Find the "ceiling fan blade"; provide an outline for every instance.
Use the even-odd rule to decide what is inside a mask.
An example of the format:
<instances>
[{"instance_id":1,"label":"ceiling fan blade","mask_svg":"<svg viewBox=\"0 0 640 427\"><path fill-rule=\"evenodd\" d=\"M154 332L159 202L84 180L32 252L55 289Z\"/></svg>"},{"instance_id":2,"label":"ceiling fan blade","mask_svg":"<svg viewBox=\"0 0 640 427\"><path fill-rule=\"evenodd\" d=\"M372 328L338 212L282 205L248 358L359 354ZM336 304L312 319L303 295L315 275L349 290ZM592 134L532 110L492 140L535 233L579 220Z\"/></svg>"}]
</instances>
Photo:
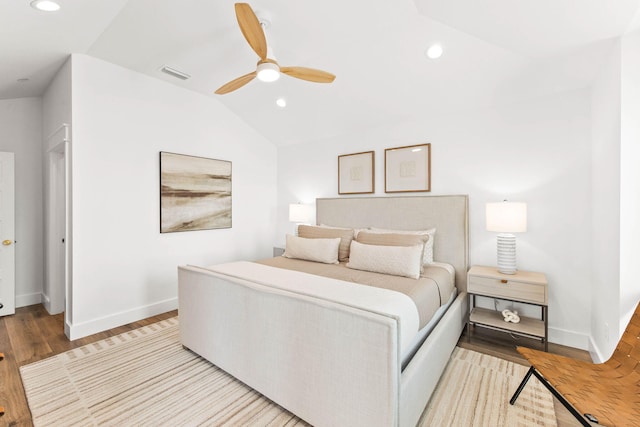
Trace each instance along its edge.
<instances>
[{"instance_id":1,"label":"ceiling fan blade","mask_svg":"<svg viewBox=\"0 0 640 427\"><path fill-rule=\"evenodd\" d=\"M266 59L267 55L267 44L263 29L258 19L249 4L245 3L236 3L235 8L237 20L243 35L251 47L262 60Z\"/></svg>"},{"instance_id":2,"label":"ceiling fan blade","mask_svg":"<svg viewBox=\"0 0 640 427\"><path fill-rule=\"evenodd\" d=\"M335 75L325 71L310 68L302 67L281 67L280 70L282 73L296 78L318 83L330 83L334 81Z\"/></svg>"},{"instance_id":3,"label":"ceiling fan blade","mask_svg":"<svg viewBox=\"0 0 640 427\"><path fill-rule=\"evenodd\" d=\"M225 84L215 91L215 94L219 94L219 95L228 93L238 89L245 85L251 81L256 77L257 73L255 71L250 73L249 73L233 80Z\"/></svg>"}]
</instances>

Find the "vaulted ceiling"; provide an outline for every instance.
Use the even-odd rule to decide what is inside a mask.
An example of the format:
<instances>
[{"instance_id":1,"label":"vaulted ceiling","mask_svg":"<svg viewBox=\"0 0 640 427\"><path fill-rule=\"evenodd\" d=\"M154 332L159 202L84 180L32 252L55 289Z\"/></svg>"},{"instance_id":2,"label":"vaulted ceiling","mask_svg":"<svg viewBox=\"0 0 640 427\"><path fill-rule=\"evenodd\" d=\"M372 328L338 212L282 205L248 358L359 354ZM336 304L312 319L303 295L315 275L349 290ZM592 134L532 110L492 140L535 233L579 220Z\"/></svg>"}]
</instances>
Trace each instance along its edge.
<instances>
[{"instance_id":1,"label":"vaulted ceiling","mask_svg":"<svg viewBox=\"0 0 640 427\"><path fill-rule=\"evenodd\" d=\"M586 87L593 81L617 37L640 28L640 0L348 0L301 1L273 0L249 1L258 16L268 20L267 41L280 65L305 66L329 71L338 76L332 84L317 84L284 76L273 84L255 81L228 95L214 95L214 91L223 84L255 69L257 58L239 31L232 0L60 0L61 10L54 13L39 12L29 7L29 0L0 0L0 99L40 96L70 53L87 54L219 100L276 145L303 143L363 129L423 119L431 114L508 104L557 92ZM436 61L425 57L425 50L436 41L444 47L444 55ZM159 71L163 64L192 76L184 82ZM274 100L281 97L287 100L286 108L277 107Z\"/></svg>"}]
</instances>

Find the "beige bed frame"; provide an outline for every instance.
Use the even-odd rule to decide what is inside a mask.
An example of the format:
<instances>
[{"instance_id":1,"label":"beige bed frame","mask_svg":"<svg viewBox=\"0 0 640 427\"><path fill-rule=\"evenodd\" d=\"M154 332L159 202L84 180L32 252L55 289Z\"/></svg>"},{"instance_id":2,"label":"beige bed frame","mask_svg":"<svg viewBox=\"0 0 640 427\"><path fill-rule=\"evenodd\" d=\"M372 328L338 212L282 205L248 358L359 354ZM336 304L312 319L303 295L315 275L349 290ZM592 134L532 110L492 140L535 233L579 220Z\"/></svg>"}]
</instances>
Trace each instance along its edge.
<instances>
[{"instance_id":1,"label":"beige bed frame","mask_svg":"<svg viewBox=\"0 0 640 427\"><path fill-rule=\"evenodd\" d=\"M437 228L433 259L455 265L458 296L412 359L402 372L398 336L398 320L392 317L265 286L190 266L179 266L179 313L182 344L311 424L317 426L415 426L431 396L464 327L467 313L466 274L468 263L468 198L464 195L453 196L332 198L316 200L318 224L359 228L368 226L410 230Z\"/></svg>"}]
</instances>

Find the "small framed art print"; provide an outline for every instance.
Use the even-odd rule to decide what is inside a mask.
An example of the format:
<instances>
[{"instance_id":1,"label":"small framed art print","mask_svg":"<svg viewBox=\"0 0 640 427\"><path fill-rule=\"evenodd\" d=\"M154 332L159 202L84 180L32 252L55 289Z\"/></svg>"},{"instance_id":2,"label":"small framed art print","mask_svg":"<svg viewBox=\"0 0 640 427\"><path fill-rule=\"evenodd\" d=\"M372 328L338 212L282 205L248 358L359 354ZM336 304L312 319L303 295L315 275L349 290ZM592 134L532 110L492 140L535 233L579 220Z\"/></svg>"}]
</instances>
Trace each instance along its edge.
<instances>
[{"instance_id":1,"label":"small framed art print","mask_svg":"<svg viewBox=\"0 0 640 427\"><path fill-rule=\"evenodd\" d=\"M374 166L375 160L373 151L363 152L338 156L338 194L359 194L374 193Z\"/></svg>"},{"instance_id":2,"label":"small framed art print","mask_svg":"<svg viewBox=\"0 0 640 427\"><path fill-rule=\"evenodd\" d=\"M430 173L430 153L431 143L385 149L385 193L408 192L428 192L431 190Z\"/></svg>"}]
</instances>

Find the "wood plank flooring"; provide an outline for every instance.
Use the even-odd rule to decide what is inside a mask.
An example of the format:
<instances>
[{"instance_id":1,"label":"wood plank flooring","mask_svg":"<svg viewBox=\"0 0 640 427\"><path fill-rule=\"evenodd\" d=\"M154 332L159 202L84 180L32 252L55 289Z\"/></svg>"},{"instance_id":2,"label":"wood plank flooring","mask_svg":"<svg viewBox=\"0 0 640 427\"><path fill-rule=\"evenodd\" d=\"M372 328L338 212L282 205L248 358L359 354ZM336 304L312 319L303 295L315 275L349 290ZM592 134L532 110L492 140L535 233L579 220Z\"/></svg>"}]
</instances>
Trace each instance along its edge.
<instances>
[{"instance_id":1,"label":"wood plank flooring","mask_svg":"<svg viewBox=\"0 0 640 427\"><path fill-rule=\"evenodd\" d=\"M33 426L19 372L19 367L69 350L175 316L178 311L173 311L74 341L69 341L64 334L63 315L49 315L41 304L18 308L15 315L0 317L0 352L4 353L5 359L0 362L0 407L4 407L6 413L0 417L0 426ZM471 343L467 342L466 332L460 339L459 346L510 360L522 364L526 363L515 350L515 345L529 345L534 348L540 348L539 342L522 340L516 341L508 334L476 328L473 332ZM570 348L549 344L549 351L567 356L590 360L588 353ZM564 407L556 401L556 413L560 427L575 426L579 425Z\"/></svg>"},{"instance_id":2,"label":"wood plank flooring","mask_svg":"<svg viewBox=\"0 0 640 427\"><path fill-rule=\"evenodd\" d=\"M5 359L0 362L0 407L4 407L5 413L0 419L0 426L13 426L26 427L33 426L19 371L19 367L63 352L160 321L177 315L177 311L173 311L70 342L64 334L64 319L62 314L50 316L41 304L16 309L16 315L0 317L0 352L4 353Z\"/></svg>"}]
</instances>

